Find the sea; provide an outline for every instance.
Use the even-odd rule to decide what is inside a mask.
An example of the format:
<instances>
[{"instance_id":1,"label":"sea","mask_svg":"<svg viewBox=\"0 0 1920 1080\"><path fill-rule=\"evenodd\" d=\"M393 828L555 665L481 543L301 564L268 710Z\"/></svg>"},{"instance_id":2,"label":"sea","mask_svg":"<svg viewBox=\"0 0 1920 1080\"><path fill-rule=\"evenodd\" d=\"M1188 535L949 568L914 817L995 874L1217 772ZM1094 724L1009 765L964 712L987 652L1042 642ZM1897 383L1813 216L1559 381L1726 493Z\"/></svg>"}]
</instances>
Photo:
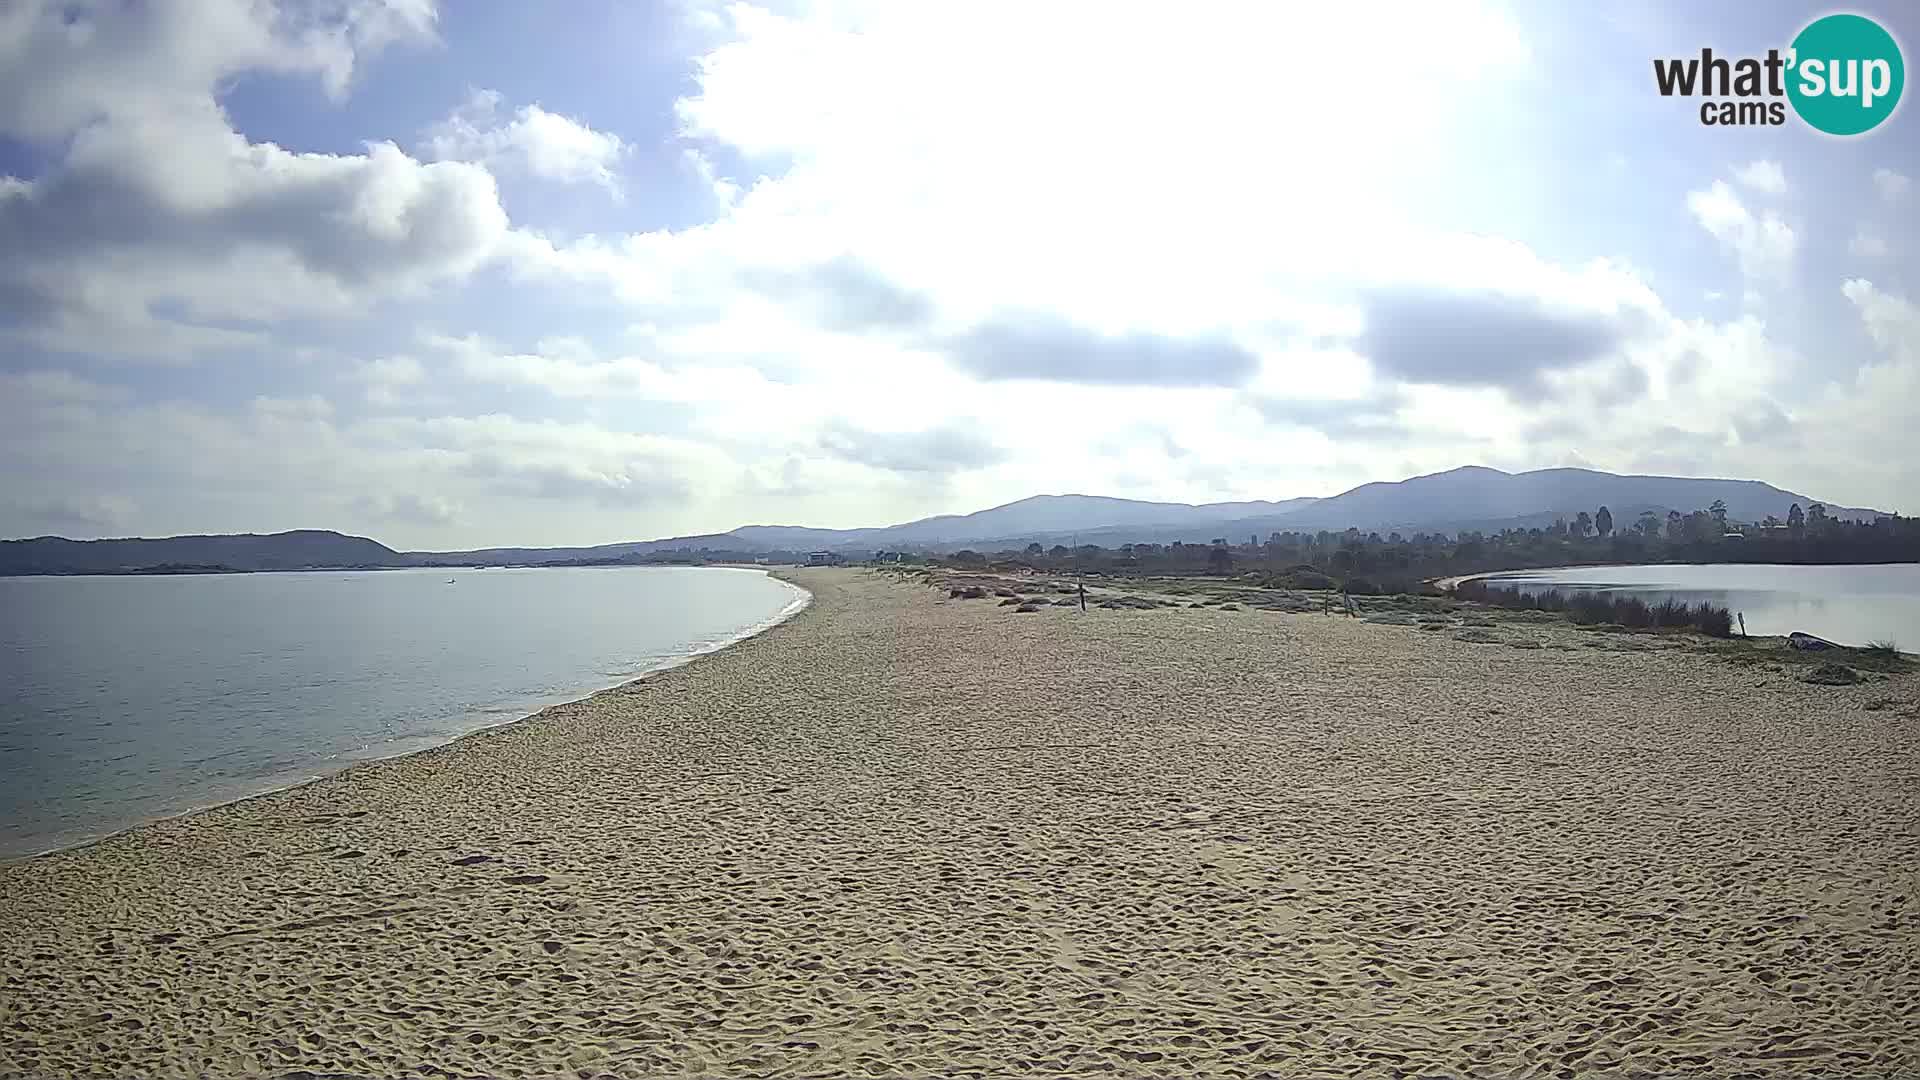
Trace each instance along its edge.
<instances>
[{"instance_id":1,"label":"sea","mask_svg":"<svg viewBox=\"0 0 1920 1080\"><path fill-rule=\"evenodd\" d=\"M1905 652L1920 651L1920 564L1810 566L1762 564L1657 565L1582 567L1507 572L1488 576L1488 582L1532 592L1550 588L1562 591L1609 591L1636 595L1651 602L1672 598L1689 603L1710 601L1744 617L1747 633L1756 636L1775 636L1800 631L1852 646L1891 641Z\"/></svg>"},{"instance_id":2,"label":"sea","mask_svg":"<svg viewBox=\"0 0 1920 1080\"><path fill-rule=\"evenodd\" d=\"M594 567L0 578L0 858L18 857L85 842L139 823L303 782L363 761L418 751L644 675L739 640L802 609L806 592L752 568Z\"/></svg>"}]
</instances>

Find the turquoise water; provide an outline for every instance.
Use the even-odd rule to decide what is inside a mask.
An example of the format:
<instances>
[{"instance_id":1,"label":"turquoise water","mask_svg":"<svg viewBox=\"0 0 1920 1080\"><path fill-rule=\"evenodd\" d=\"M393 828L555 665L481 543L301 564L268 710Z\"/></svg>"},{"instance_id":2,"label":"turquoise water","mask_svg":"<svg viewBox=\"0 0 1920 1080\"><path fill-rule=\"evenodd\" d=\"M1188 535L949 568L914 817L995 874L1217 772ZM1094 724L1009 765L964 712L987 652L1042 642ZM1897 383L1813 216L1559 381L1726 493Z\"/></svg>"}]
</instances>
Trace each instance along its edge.
<instances>
[{"instance_id":1,"label":"turquoise water","mask_svg":"<svg viewBox=\"0 0 1920 1080\"><path fill-rule=\"evenodd\" d=\"M755 570L635 567L279 573L153 577L0 577L0 820L0 856L14 856L84 841L148 820L306 780L366 759L414 751L604 688L729 642L797 608L805 593Z\"/></svg>"},{"instance_id":2,"label":"turquoise water","mask_svg":"<svg viewBox=\"0 0 1920 1080\"><path fill-rule=\"evenodd\" d=\"M1758 637L1801 631L1853 646L1892 639L1904 652L1920 651L1920 563L1886 565L1796 566L1758 564L1671 565L1572 568L1507 572L1489 576L1490 582L1533 590L1551 588L1567 591L1621 591L1654 601L1671 597L1690 603L1709 601L1744 615L1747 632Z\"/></svg>"}]
</instances>

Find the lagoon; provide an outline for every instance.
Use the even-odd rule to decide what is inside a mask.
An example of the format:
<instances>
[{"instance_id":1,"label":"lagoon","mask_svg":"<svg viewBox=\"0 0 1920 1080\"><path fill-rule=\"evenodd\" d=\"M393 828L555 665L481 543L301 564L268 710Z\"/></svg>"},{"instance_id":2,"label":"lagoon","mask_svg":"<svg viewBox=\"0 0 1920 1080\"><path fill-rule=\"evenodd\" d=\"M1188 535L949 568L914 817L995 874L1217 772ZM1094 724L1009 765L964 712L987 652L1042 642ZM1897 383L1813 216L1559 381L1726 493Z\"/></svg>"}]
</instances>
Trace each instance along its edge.
<instances>
[{"instance_id":1,"label":"lagoon","mask_svg":"<svg viewBox=\"0 0 1920 1080\"><path fill-rule=\"evenodd\" d=\"M1748 634L1771 637L1799 630L1855 647L1878 641L1895 641L1905 652L1920 649L1920 563L1871 565L1679 564L1579 567L1504 572L1487 576L1486 581L1531 592L1543 590L1624 592L1652 602L1670 598L1689 603L1712 602L1744 616Z\"/></svg>"}]
</instances>

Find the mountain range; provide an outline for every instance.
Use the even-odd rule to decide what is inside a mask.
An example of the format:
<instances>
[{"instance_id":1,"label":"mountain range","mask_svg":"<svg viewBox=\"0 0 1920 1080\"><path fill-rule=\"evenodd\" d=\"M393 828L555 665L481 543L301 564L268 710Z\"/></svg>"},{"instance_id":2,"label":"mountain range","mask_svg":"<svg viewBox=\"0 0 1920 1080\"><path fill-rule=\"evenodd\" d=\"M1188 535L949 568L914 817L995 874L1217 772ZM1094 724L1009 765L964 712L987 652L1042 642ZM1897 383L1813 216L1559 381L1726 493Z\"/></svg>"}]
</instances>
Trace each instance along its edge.
<instances>
[{"instance_id":1,"label":"mountain range","mask_svg":"<svg viewBox=\"0 0 1920 1080\"><path fill-rule=\"evenodd\" d=\"M1568 467L1516 473L1470 466L1395 482L1369 483L1330 497L1190 504L1141 501L1076 494L1036 496L965 515L943 515L879 528L831 529L782 525L748 525L723 533L572 548L502 548L437 552L400 552L367 538L316 529L281 533L77 541L58 537L0 541L0 574L110 573L164 566L265 570L306 568L524 564L608 560L682 549L752 554L820 549L849 552L895 549L938 551L970 546L999 550L1031 543L1118 544L1264 537L1272 532L1359 529L1370 531L1445 532L1539 526L1607 505L1622 529L1642 513L1692 512L1722 500L1735 522L1785 516L1795 502L1804 508L1818 501L1759 481L1624 475ZM1882 511L1828 505L1833 517L1872 520Z\"/></svg>"}]
</instances>

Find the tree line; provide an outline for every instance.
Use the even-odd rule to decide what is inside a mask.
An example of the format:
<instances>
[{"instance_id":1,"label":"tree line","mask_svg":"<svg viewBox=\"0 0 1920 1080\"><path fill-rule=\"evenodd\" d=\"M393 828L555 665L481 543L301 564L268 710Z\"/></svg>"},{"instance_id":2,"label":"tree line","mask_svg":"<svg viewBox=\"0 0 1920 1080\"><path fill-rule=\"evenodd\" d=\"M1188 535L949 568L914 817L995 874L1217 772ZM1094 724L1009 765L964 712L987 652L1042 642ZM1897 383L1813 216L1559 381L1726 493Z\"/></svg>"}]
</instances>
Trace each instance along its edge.
<instances>
[{"instance_id":1,"label":"tree line","mask_svg":"<svg viewBox=\"0 0 1920 1080\"><path fill-rule=\"evenodd\" d=\"M1726 504L1718 502L1689 513L1644 511L1622 526L1606 505L1540 527L1449 533L1361 531L1274 532L1265 538L1215 538L1206 543L1128 544L1115 547L1027 544L1024 548L987 552L965 549L927 560L957 566L991 566L1124 574L1259 574L1307 588L1341 584L1355 591L1409 591L1424 579L1477 573L1586 563L1707 562L1812 564L1920 562L1920 519L1889 515L1870 522L1835 518L1821 504L1791 505L1757 522L1729 522ZM881 561L922 561L923 556L900 552L876 552Z\"/></svg>"}]
</instances>

